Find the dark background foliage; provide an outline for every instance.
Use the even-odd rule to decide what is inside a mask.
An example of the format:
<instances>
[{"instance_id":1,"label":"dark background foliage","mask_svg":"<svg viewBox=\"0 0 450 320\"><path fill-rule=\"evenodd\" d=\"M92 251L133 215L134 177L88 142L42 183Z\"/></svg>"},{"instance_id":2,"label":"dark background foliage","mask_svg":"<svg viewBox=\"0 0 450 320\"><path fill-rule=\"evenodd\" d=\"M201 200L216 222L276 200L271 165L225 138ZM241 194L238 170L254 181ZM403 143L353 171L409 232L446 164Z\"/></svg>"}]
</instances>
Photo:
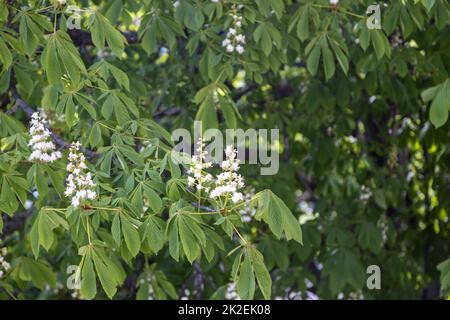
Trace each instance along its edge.
<instances>
[{"instance_id":1,"label":"dark background foliage","mask_svg":"<svg viewBox=\"0 0 450 320\"><path fill-rule=\"evenodd\" d=\"M89 14L83 17L82 30L68 30L68 43L73 43L88 71L80 69L68 75L58 74L52 79L54 64L45 58L54 28L64 30L64 6L49 1L0 1L0 135L1 139L0 176L16 171L25 178L30 166L21 162L27 152L26 131L29 116L38 105L49 115L57 143L64 148L69 141L79 139L97 172L102 172L107 147L123 142L135 146L139 138L152 139L165 133L156 123L169 132L177 128L191 128L195 118L221 128L280 128L280 171L274 176L260 176L258 166L243 166L247 183L259 190L269 188L282 198L302 224L303 246L295 242L278 242L263 223L254 221L244 226L246 234L253 239L262 253L273 280L272 297L287 297L291 292L307 298L311 292L321 298L394 298L431 299L448 297L450 285L449 238L450 176L449 122L450 98L450 6L445 0L393 1L381 6L382 30L368 30L365 25L365 12L371 1L340 1L336 7L327 1L209 1L179 0L175 10L172 1L115 0L111 1L67 1L82 8L97 8L120 33L103 48L94 40L100 32L88 24ZM135 298L143 270L172 283L180 298L188 288L190 298L220 297L228 281L232 261L225 259L226 253L218 253L213 262L174 262L166 248L157 255L139 255L125 266L126 277L115 298ZM14 210L3 207L3 231L0 235L16 270L21 257L32 257L29 238L30 227L38 209L47 203L57 206L62 203L51 186L48 195L27 210L19 202ZM50 274L64 284L66 265L80 263L76 248L64 231L58 229L56 245L40 258ZM229 16L234 3L243 4L244 32L248 41L244 55L227 54L220 45L231 22ZM32 283L13 275L0 281L0 288L22 298L66 298L71 296L67 290L45 290L34 278ZM126 115L107 118L101 96L107 89L129 97L134 105L125 111ZM92 98L96 117L79 103L74 109L60 104L61 96L69 92L78 92ZM127 197L123 170L114 157L111 169L118 179L107 180L116 191L114 198ZM381 290L367 290L366 285L366 267L377 264L382 270ZM25 4L47 21L23 26L19 11ZM217 104L199 99L198 92L204 88L223 93L223 99ZM126 73L105 75L96 72L95 64L104 60ZM138 165L127 159L126 175L137 175ZM32 198L32 177L28 177L30 185L26 198ZM129 118L141 123L135 127L126 125ZM153 128L150 133L140 126ZM3 189L0 200L8 194ZM320 50L331 50L331 56ZM64 176L64 168L58 174Z\"/></svg>"}]
</instances>

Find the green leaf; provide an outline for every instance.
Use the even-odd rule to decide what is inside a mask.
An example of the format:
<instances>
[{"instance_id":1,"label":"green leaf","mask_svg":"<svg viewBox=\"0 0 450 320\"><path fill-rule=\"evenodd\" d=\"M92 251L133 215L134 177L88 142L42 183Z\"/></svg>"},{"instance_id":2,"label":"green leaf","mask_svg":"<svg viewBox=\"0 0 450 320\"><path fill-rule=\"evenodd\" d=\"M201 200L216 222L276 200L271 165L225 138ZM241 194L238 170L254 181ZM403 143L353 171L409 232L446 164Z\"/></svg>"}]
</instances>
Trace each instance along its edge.
<instances>
[{"instance_id":1,"label":"green leaf","mask_svg":"<svg viewBox=\"0 0 450 320\"><path fill-rule=\"evenodd\" d=\"M377 30L373 31L373 29L370 33L373 46L375 50L376 55L378 59L381 59L385 53L386 52L384 43L383 36L380 31Z\"/></svg>"},{"instance_id":2,"label":"green leaf","mask_svg":"<svg viewBox=\"0 0 450 320\"><path fill-rule=\"evenodd\" d=\"M334 57L329 47L327 46L322 46L322 51L324 67L325 77L327 81L332 78L335 72L335 64Z\"/></svg>"},{"instance_id":3,"label":"green leaf","mask_svg":"<svg viewBox=\"0 0 450 320\"><path fill-rule=\"evenodd\" d=\"M100 50L104 49L105 42L105 38L108 45L116 56L120 58L125 48L125 44L127 44L126 38L116 29L111 25L110 21L103 16L99 11L94 11L89 19L88 27L92 34L92 40L95 46Z\"/></svg>"},{"instance_id":4,"label":"green leaf","mask_svg":"<svg viewBox=\"0 0 450 320\"><path fill-rule=\"evenodd\" d=\"M45 176L43 168L38 164L36 164L35 167L36 168L35 175L35 183L40 197L45 197L48 193L48 181L46 176Z\"/></svg>"},{"instance_id":5,"label":"green leaf","mask_svg":"<svg viewBox=\"0 0 450 320\"><path fill-rule=\"evenodd\" d=\"M222 98L220 98L220 103L221 109L223 114L228 128L233 129L237 128L237 120L235 112L233 106L229 102Z\"/></svg>"},{"instance_id":6,"label":"green leaf","mask_svg":"<svg viewBox=\"0 0 450 320\"><path fill-rule=\"evenodd\" d=\"M273 44L272 41L271 35L270 35L268 30L265 28L264 27L261 37L261 46L264 53L267 56L271 53Z\"/></svg>"},{"instance_id":7,"label":"green leaf","mask_svg":"<svg viewBox=\"0 0 450 320\"><path fill-rule=\"evenodd\" d=\"M260 252L256 248L252 247L248 250L251 258L254 271L259 287L265 299L269 300L271 296L271 292L272 280L268 271L264 263L264 258Z\"/></svg>"},{"instance_id":8,"label":"green leaf","mask_svg":"<svg viewBox=\"0 0 450 320\"><path fill-rule=\"evenodd\" d=\"M421 0L422 3L426 8L429 13L430 11L434 5L435 4L435 0Z\"/></svg>"},{"instance_id":9,"label":"green leaf","mask_svg":"<svg viewBox=\"0 0 450 320\"><path fill-rule=\"evenodd\" d=\"M212 94L210 94L201 104L197 112L195 119L197 121L201 121L202 123L202 131L205 131L210 128L218 128L218 124L217 113L216 113L214 100Z\"/></svg>"},{"instance_id":10,"label":"green leaf","mask_svg":"<svg viewBox=\"0 0 450 320\"><path fill-rule=\"evenodd\" d=\"M195 236L192 232L188 226L188 223L184 217L178 217L177 220L179 231L180 240L185 254L189 262L192 264L195 259L199 257L201 252Z\"/></svg>"},{"instance_id":11,"label":"green leaf","mask_svg":"<svg viewBox=\"0 0 450 320\"><path fill-rule=\"evenodd\" d=\"M79 94L77 94L76 93L75 98L80 105L86 110L93 119L95 119L97 118L97 114L96 110L88 101L88 100L83 97Z\"/></svg>"},{"instance_id":12,"label":"green leaf","mask_svg":"<svg viewBox=\"0 0 450 320\"><path fill-rule=\"evenodd\" d=\"M242 262L239 269L239 276L237 282L237 291L241 299L246 300L252 300L254 296L255 286L255 280L252 266L250 256L246 253Z\"/></svg>"},{"instance_id":13,"label":"green leaf","mask_svg":"<svg viewBox=\"0 0 450 320\"><path fill-rule=\"evenodd\" d=\"M164 229L165 225L164 221L156 216L150 215L146 220L143 225L142 225L144 229L143 234L144 232L143 240L148 239L148 244L151 250L156 254L163 248L165 239Z\"/></svg>"},{"instance_id":14,"label":"green leaf","mask_svg":"<svg viewBox=\"0 0 450 320\"><path fill-rule=\"evenodd\" d=\"M61 81L61 70L57 55L56 48L55 39L51 36L48 41L47 45L43 53L44 65L48 79L49 84L53 85L54 84L59 84Z\"/></svg>"},{"instance_id":15,"label":"green leaf","mask_svg":"<svg viewBox=\"0 0 450 320\"><path fill-rule=\"evenodd\" d=\"M88 299L92 299L96 296L97 292L96 283L96 278L94 270L93 263L91 259L90 254L88 254L85 260L81 274L81 279L80 288L81 294L84 298Z\"/></svg>"},{"instance_id":16,"label":"green leaf","mask_svg":"<svg viewBox=\"0 0 450 320\"><path fill-rule=\"evenodd\" d=\"M155 213L159 213L163 206L163 204L162 200L158 194L151 188L146 185L144 185L144 189L143 187L145 197L148 199L148 203L150 207Z\"/></svg>"},{"instance_id":17,"label":"green leaf","mask_svg":"<svg viewBox=\"0 0 450 320\"><path fill-rule=\"evenodd\" d=\"M258 210L255 216L257 220L262 220L268 224L270 229L278 239L284 229L287 240L293 239L302 244L302 234L300 225L284 202L271 191L269 190L265 190L255 197L258 202Z\"/></svg>"},{"instance_id":18,"label":"green leaf","mask_svg":"<svg viewBox=\"0 0 450 320\"><path fill-rule=\"evenodd\" d=\"M121 226L124 239L127 247L134 258L138 253L139 252L141 243L138 231L137 230L128 219L122 214L121 213L120 218Z\"/></svg>"},{"instance_id":19,"label":"green leaf","mask_svg":"<svg viewBox=\"0 0 450 320\"><path fill-rule=\"evenodd\" d=\"M317 72L321 55L321 49L319 45L316 45L312 51L311 52L307 60L307 68L310 73L314 76Z\"/></svg>"},{"instance_id":20,"label":"green leaf","mask_svg":"<svg viewBox=\"0 0 450 320\"><path fill-rule=\"evenodd\" d=\"M296 33L300 40L304 41L305 40L309 37L310 30L309 29L309 6L305 6L302 8L302 12L299 21L297 25Z\"/></svg>"},{"instance_id":21,"label":"green leaf","mask_svg":"<svg viewBox=\"0 0 450 320\"><path fill-rule=\"evenodd\" d=\"M120 218L120 214L116 214L113 219L111 227L111 233L112 235L114 240L118 246L120 246L122 241L122 235Z\"/></svg>"},{"instance_id":22,"label":"green leaf","mask_svg":"<svg viewBox=\"0 0 450 320\"><path fill-rule=\"evenodd\" d=\"M430 120L436 128L443 126L447 121L449 116L450 108L450 82L448 79L444 84L440 86L440 88L432 102L430 110Z\"/></svg>"},{"instance_id":23,"label":"green leaf","mask_svg":"<svg viewBox=\"0 0 450 320\"><path fill-rule=\"evenodd\" d=\"M12 55L10 51L6 45L5 40L4 42L2 38L0 38L0 61L3 65L2 69L0 69L1 70L5 71L6 70L9 68L12 62Z\"/></svg>"},{"instance_id":24,"label":"green leaf","mask_svg":"<svg viewBox=\"0 0 450 320\"><path fill-rule=\"evenodd\" d=\"M40 245L41 245L48 251L52 245L54 240L54 235L49 218L48 217L48 212L44 210L39 211L39 216L37 221L38 225L39 241Z\"/></svg>"},{"instance_id":25,"label":"green leaf","mask_svg":"<svg viewBox=\"0 0 450 320\"><path fill-rule=\"evenodd\" d=\"M105 292L110 300L114 296L117 290L117 283L115 279L110 265L106 265L101 257L97 251L96 253L96 249L92 249L92 256L96 272L100 280L100 282Z\"/></svg>"},{"instance_id":26,"label":"green leaf","mask_svg":"<svg viewBox=\"0 0 450 320\"><path fill-rule=\"evenodd\" d=\"M176 219L171 219L168 224L166 233L168 234L169 244L169 250L170 254L174 260L175 259L178 263L179 259L179 250L180 246L179 244L178 229L178 225L176 221Z\"/></svg>"},{"instance_id":27,"label":"green leaf","mask_svg":"<svg viewBox=\"0 0 450 320\"><path fill-rule=\"evenodd\" d=\"M30 241L33 254L36 260L39 256L40 241L39 236L39 232L38 227L39 229L38 223L35 222L32 227L31 231L30 232Z\"/></svg>"}]
</instances>

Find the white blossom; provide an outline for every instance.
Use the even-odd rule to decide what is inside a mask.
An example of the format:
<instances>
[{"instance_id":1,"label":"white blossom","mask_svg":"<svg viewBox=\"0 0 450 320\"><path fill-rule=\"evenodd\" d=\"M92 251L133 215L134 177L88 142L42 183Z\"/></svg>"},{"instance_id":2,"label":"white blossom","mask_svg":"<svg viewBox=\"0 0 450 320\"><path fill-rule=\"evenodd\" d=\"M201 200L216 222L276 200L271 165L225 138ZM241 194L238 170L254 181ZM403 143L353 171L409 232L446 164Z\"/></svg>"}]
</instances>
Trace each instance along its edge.
<instances>
[{"instance_id":1,"label":"white blossom","mask_svg":"<svg viewBox=\"0 0 450 320\"><path fill-rule=\"evenodd\" d=\"M231 196L231 202L236 203L241 202L244 198L243 194L238 190L244 187L244 181L243 177L236 172L239 170L239 159L237 159L237 152L231 145L227 146L225 151L226 159L221 164L222 172L216 176L215 187L211 191L209 195L212 199L223 197Z\"/></svg>"},{"instance_id":2,"label":"white blossom","mask_svg":"<svg viewBox=\"0 0 450 320\"><path fill-rule=\"evenodd\" d=\"M10 270L11 268L11 267L10 263L6 261L7 249L5 246L4 248L0 249L0 278L2 278L4 274Z\"/></svg>"},{"instance_id":3,"label":"white blossom","mask_svg":"<svg viewBox=\"0 0 450 320\"><path fill-rule=\"evenodd\" d=\"M235 37L235 38L238 43L240 43L245 44L246 42L246 40L245 35L240 34Z\"/></svg>"},{"instance_id":4,"label":"white blossom","mask_svg":"<svg viewBox=\"0 0 450 320\"><path fill-rule=\"evenodd\" d=\"M236 48L236 52L238 52L240 54L244 53L244 47L241 45L237 45Z\"/></svg>"},{"instance_id":5,"label":"white blossom","mask_svg":"<svg viewBox=\"0 0 450 320\"><path fill-rule=\"evenodd\" d=\"M226 47L231 44L231 40L227 38L223 40L222 45L224 47Z\"/></svg>"},{"instance_id":6,"label":"white blossom","mask_svg":"<svg viewBox=\"0 0 450 320\"><path fill-rule=\"evenodd\" d=\"M61 152L54 150L57 148L52 140L51 142L51 134L47 127L47 122L44 115L40 116L39 112L35 112L32 116L30 123L29 133L31 137L29 143L32 151L29 157L29 161L38 161L47 163L51 163L61 158Z\"/></svg>"},{"instance_id":7,"label":"white blossom","mask_svg":"<svg viewBox=\"0 0 450 320\"><path fill-rule=\"evenodd\" d=\"M84 200L94 200L97 195L94 190L96 186L92 179L92 174L87 172L87 167L85 163L85 156L80 151L80 143L76 142L71 145L68 159L69 161L67 168L68 176L66 180L66 187L65 196L71 199L71 205L74 207L78 207Z\"/></svg>"},{"instance_id":8,"label":"white blossom","mask_svg":"<svg viewBox=\"0 0 450 320\"><path fill-rule=\"evenodd\" d=\"M189 187L194 188L198 191L202 190L209 191L209 188L204 188L204 184L210 182L212 179L212 175L205 172L204 170L212 166L212 162L206 162L205 160L207 153L204 149L205 145L201 137L197 143L196 153L192 157L191 162L191 166L188 171L189 175L187 181Z\"/></svg>"},{"instance_id":9,"label":"white blossom","mask_svg":"<svg viewBox=\"0 0 450 320\"><path fill-rule=\"evenodd\" d=\"M241 34L241 30L243 18L239 15L237 13L233 13L231 16L233 21L231 27L229 28L225 39L223 40L222 45L228 53L236 52L239 54L243 54L245 50L243 45L245 44L245 35ZM235 5L233 8L234 12L237 10Z\"/></svg>"},{"instance_id":10,"label":"white blossom","mask_svg":"<svg viewBox=\"0 0 450 320\"><path fill-rule=\"evenodd\" d=\"M240 298L236 290L236 285L233 281L233 283L229 283L227 286L227 290L225 294L225 299L228 300L240 300Z\"/></svg>"},{"instance_id":11,"label":"white blossom","mask_svg":"<svg viewBox=\"0 0 450 320\"><path fill-rule=\"evenodd\" d=\"M339 2L339 0L330 0L330 4L333 5L337 5Z\"/></svg>"},{"instance_id":12,"label":"white blossom","mask_svg":"<svg viewBox=\"0 0 450 320\"><path fill-rule=\"evenodd\" d=\"M226 47L227 52L231 52L230 53L234 51L234 46L230 44L226 46Z\"/></svg>"}]
</instances>

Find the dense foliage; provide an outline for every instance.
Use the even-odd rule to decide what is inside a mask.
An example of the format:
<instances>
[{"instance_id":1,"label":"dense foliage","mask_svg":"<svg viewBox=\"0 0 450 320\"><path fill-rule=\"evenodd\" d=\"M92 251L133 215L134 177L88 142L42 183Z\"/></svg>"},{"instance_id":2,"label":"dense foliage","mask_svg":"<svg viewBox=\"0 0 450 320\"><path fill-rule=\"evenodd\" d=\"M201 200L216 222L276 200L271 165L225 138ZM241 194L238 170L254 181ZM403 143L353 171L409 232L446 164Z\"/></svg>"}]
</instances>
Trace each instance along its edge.
<instances>
[{"instance_id":1,"label":"dense foliage","mask_svg":"<svg viewBox=\"0 0 450 320\"><path fill-rule=\"evenodd\" d=\"M129 299L204 298L309 298L431 298L450 296L450 174L449 120L450 104L450 4L444 0L402 0L380 5L382 29L368 29L366 10L373 1L209 0L62 0L0 0L0 285L0 298L125 298ZM201 120L204 128L280 129L281 139L271 147L281 155L278 174L261 176L260 165L242 164L240 172L245 179L244 187L235 168L206 166L201 156L191 160L202 168L178 164L173 158L171 132L178 128L192 129L194 120ZM377 264L381 269L381 290L370 290L366 285L366 267ZM215 184L217 197L210 197L192 187L202 183ZM230 181L211 181L223 169ZM218 193L226 182L234 191ZM81 288L69 285L81 278ZM231 164L235 153L226 151Z\"/></svg>"}]
</instances>

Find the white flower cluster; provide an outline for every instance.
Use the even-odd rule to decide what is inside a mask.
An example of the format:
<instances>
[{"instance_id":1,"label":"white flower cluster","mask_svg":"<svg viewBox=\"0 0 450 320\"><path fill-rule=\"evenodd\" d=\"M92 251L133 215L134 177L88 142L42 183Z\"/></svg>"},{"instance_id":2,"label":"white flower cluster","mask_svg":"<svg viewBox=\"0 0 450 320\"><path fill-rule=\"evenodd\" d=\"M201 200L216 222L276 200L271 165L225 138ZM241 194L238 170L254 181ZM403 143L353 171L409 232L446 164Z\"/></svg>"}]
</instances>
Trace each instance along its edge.
<instances>
[{"instance_id":1,"label":"white flower cluster","mask_svg":"<svg viewBox=\"0 0 450 320\"><path fill-rule=\"evenodd\" d=\"M244 46L246 42L246 38L245 35L241 34L241 30L243 17L235 13L232 15L233 21L233 26L229 28L226 38L223 40L222 45L226 50L227 52L231 53L235 51L239 54L243 54L245 50Z\"/></svg>"},{"instance_id":2,"label":"white flower cluster","mask_svg":"<svg viewBox=\"0 0 450 320\"><path fill-rule=\"evenodd\" d=\"M238 152L230 145L225 149L226 160L221 163L221 167L223 171L216 178L215 182L216 186L210 193L210 197L214 199L220 197L224 196L231 195L231 200L235 203L242 201L244 198L243 194L237 191L244 187L244 181L243 177L236 172L239 170L239 159L236 158Z\"/></svg>"},{"instance_id":3,"label":"white flower cluster","mask_svg":"<svg viewBox=\"0 0 450 320\"><path fill-rule=\"evenodd\" d=\"M189 175L187 179L188 186L194 188L198 191L203 190L208 194L211 199L216 199L222 197L231 197L232 202L235 203L242 201L244 199L244 195L239 190L244 187L244 180L242 176L236 172L239 170L239 159L237 159L237 152L231 145L227 146L225 152L226 158L221 164L222 172L213 179L213 176L204 170L211 167L213 163L205 161L206 151L204 151L205 144L200 138L196 151L196 155L192 156L192 161L191 166L188 171Z\"/></svg>"},{"instance_id":4,"label":"white flower cluster","mask_svg":"<svg viewBox=\"0 0 450 320\"><path fill-rule=\"evenodd\" d=\"M330 4L333 5L337 5L339 2L339 0L330 0Z\"/></svg>"},{"instance_id":5,"label":"white flower cluster","mask_svg":"<svg viewBox=\"0 0 450 320\"><path fill-rule=\"evenodd\" d=\"M77 208L83 200L94 200L97 195L94 189L96 186L92 179L92 176L90 172L84 173L87 168L85 161L85 156L80 151L80 143L76 142L71 144L68 160L67 170L69 174L66 181L67 183L65 194L66 197L71 197L71 205Z\"/></svg>"},{"instance_id":6,"label":"white flower cluster","mask_svg":"<svg viewBox=\"0 0 450 320\"><path fill-rule=\"evenodd\" d=\"M5 260L5 258L7 254L7 247L0 249L0 278L2 278L4 274L5 273L9 271L11 267L9 263Z\"/></svg>"},{"instance_id":7,"label":"white flower cluster","mask_svg":"<svg viewBox=\"0 0 450 320\"><path fill-rule=\"evenodd\" d=\"M47 163L51 163L61 158L61 154L59 151L55 151L56 146L50 139L50 132L47 128L47 122L45 116L41 116L38 112L34 112L30 123L31 125L29 131L31 138L29 142L32 152L29 158L30 161L38 161Z\"/></svg>"},{"instance_id":8,"label":"white flower cluster","mask_svg":"<svg viewBox=\"0 0 450 320\"><path fill-rule=\"evenodd\" d=\"M233 283L229 283L227 286L227 290L225 294L225 299L228 300L240 300L240 298L236 290L236 285L233 281Z\"/></svg>"},{"instance_id":9,"label":"white flower cluster","mask_svg":"<svg viewBox=\"0 0 450 320\"><path fill-rule=\"evenodd\" d=\"M359 199L364 202L367 202L372 196L372 192L368 186L362 185L360 189L360 194Z\"/></svg>"},{"instance_id":10,"label":"white flower cluster","mask_svg":"<svg viewBox=\"0 0 450 320\"><path fill-rule=\"evenodd\" d=\"M207 194L211 188L205 187L205 183L206 183L212 180L212 175L204 172L204 170L212 166L212 162L206 162L205 159L208 151L204 151L205 145L201 137L198 142L196 150L196 154L192 156L192 163L190 168L187 173L193 176L188 176L188 187L195 187L197 191L204 190Z\"/></svg>"}]
</instances>

